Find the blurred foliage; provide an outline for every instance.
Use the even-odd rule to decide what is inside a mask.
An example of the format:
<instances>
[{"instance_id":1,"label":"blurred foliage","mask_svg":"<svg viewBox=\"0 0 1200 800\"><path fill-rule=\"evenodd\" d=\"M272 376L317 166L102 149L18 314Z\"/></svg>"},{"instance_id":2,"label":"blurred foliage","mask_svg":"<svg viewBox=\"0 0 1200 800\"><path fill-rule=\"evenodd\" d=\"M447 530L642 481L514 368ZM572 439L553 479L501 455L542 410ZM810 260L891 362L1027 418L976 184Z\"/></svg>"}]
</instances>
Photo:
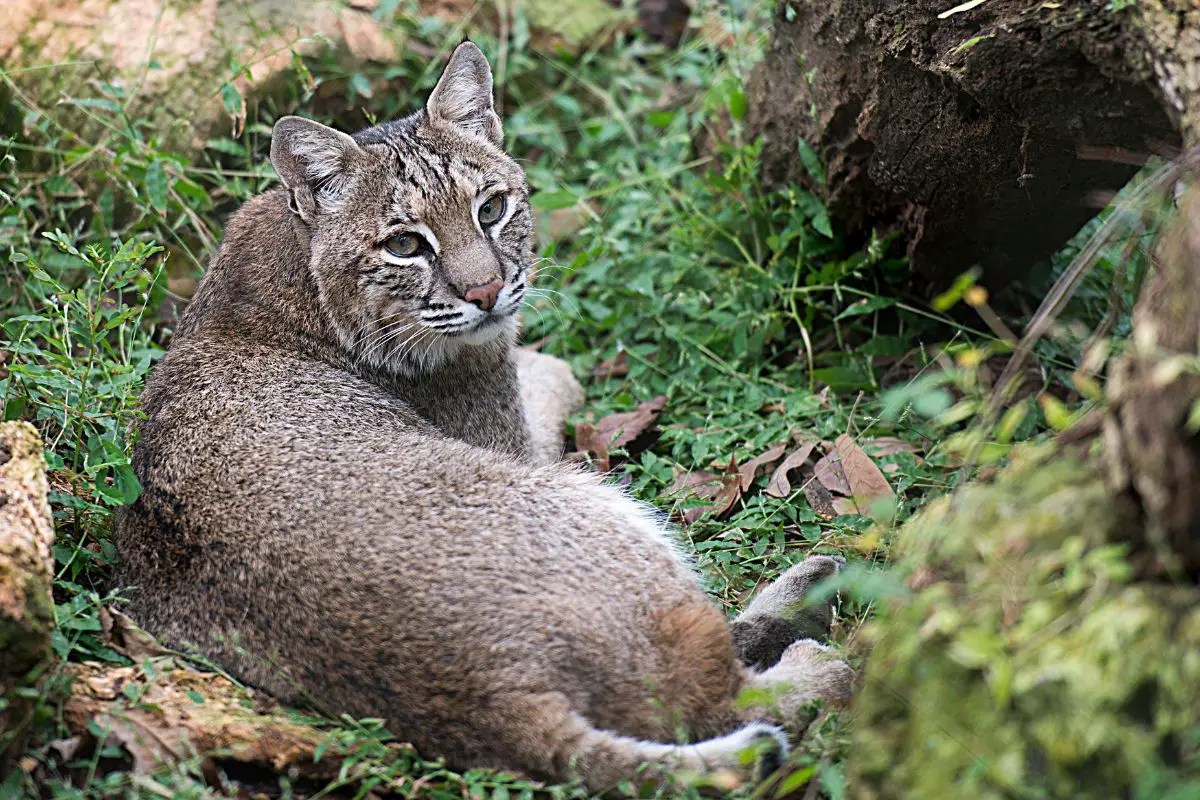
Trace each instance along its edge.
<instances>
[{"instance_id":1,"label":"blurred foliage","mask_svg":"<svg viewBox=\"0 0 1200 800\"><path fill-rule=\"evenodd\" d=\"M1094 462L1044 446L1023 446L991 484L972 485L932 503L898 533L892 553L894 569L912 590L882 605L863 633L873 650L855 709L855 746L850 750L855 798L957 797L978 799L1124 797L1142 800L1200 797L1200 611L1194 586L1134 581L1120 539L1124 528L1137 521L1107 490Z\"/></svg>"}]
</instances>

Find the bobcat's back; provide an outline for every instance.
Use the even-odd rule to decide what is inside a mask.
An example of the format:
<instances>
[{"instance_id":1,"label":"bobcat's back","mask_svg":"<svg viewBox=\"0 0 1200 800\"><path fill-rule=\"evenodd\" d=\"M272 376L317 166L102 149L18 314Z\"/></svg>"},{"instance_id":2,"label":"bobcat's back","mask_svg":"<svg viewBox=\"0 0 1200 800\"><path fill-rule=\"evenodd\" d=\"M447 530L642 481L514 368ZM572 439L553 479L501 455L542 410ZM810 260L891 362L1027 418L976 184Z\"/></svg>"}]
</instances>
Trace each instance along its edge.
<instances>
[{"instance_id":1,"label":"bobcat's back","mask_svg":"<svg viewBox=\"0 0 1200 800\"><path fill-rule=\"evenodd\" d=\"M456 767L494 766L560 779L577 772L596 790L628 776L645 761L696 768L739 767L738 750L774 729L743 724L732 699L751 676L737 659L729 629L651 513L597 477L565 466L537 466L532 459L553 446L544 436L531 443L522 401L512 351L516 312L532 275L531 218L523 173L502 150L487 62L469 42L459 47L424 111L351 137L294 116L276 123L271 158L285 186L250 201L230 222L220 251L142 397L146 416L133 460L143 495L117 518L123 583L136 586L132 612L151 632L177 644L192 644L239 677L284 698L312 697L331 711L385 718L397 735ZM681 727L701 736L731 733L691 747L668 745Z\"/></svg>"}]
</instances>

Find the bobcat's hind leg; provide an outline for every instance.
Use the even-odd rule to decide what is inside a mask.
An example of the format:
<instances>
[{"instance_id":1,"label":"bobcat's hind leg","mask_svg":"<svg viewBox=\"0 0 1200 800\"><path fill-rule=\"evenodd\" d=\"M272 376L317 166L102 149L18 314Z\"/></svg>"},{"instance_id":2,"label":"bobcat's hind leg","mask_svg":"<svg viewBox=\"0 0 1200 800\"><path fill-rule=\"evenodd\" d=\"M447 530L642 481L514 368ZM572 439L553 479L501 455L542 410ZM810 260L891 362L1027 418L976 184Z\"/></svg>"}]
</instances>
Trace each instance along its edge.
<instances>
[{"instance_id":1,"label":"bobcat's hind leg","mask_svg":"<svg viewBox=\"0 0 1200 800\"><path fill-rule=\"evenodd\" d=\"M685 745L647 741L598 729L572 710L566 697L559 693L503 695L494 698L476 719L479 733L485 732L496 763L508 765L555 782L578 778L593 792L605 792L630 777L664 781L674 772L709 773L719 771L733 772L748 782L759 782L777 770L787 755L787 740L780 727L755 720L727 735Z\"/></svg>"},{"instance_id":2,"label":"bobcat's hind leg","mask_svg":"<svg viewBox=\"0 0 1200 800\"><path fill-rule=\"evenodd\" d=\"M826 602L813 607L805 607L806 595L816 583L839 570L846 563L839 556L814 555L793 566L761 592L743 613L736 617L730 624L735 649L742 662L751 668L763 670L777 663L788 646L801 639L819 639L828 635L832 617L832 602Z\"/></svg>"},{"instance_id":3,"label":"bobcat's hind leg","mask_svg":"<svg viewBox=\"0 0 1200 800\"><path fill-rule=\"evenodd\" d=\"M749 688L758 690L763 699L757 700L754 706L742 712L745 719L768 719L784 726L795 735L803 732L811 720L813 703L818 700L837 707L843 707L851 701L855 678L853 670L829 647L809 639L793 642L787 647L776 665L763 672L752 675L748 683Z\"/></svg>"},{"instance_id":4,"label":"bobcat's hind leg","mask_svg":"<svg viewBox=\"0 0 1200 800\"><path fill-rule=\"evenodd\" d=\"M517 370L521 401L530 437L530 457L535 464L549 464L558 461L562 455L566 419L582 405L585 393L565 361L542 353L522 348L512 350L512 358Z\"/></svg>"}]
</instances>

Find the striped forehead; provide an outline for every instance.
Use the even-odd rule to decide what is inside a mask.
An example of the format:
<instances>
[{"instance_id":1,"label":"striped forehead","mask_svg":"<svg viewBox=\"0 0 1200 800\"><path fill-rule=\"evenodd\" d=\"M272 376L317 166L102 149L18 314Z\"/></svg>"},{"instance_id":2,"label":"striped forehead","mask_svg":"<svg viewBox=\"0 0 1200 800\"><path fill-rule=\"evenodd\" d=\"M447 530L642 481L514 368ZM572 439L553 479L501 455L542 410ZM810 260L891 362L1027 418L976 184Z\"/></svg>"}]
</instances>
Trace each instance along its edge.
<instances>
[{"instance_id":1,"label":"striped forehead","mask_svg":"<svg viewBox=\"0 0 1200 800\"><path fill-rule=\"evenodd\" d=\"M469 207L475 197L490 181L482 165L468 157L427 151L416 151L398 156L396 160L396 179L391 196L391 206L396 213L419 219L424 213L444 213L464 205Z\"/></svg>"}]
</instances>

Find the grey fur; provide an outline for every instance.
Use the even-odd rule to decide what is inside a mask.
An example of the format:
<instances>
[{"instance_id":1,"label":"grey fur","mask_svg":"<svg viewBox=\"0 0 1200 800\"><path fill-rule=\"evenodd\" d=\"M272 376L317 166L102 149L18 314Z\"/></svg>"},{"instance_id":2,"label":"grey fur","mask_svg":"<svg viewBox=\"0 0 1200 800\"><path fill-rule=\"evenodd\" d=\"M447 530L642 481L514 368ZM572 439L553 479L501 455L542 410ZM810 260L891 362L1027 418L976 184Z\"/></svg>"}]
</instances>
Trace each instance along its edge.
<instances>
[{"instance_id":1,"label":"grey fur","mask_svg":"<svg viewBox=\"0 0 1200 800\"><path fill-rule=\"evenodd\" d=\"M253 199L230 221L220 250L142 397L146 415L133 462L144 492L117 520L123 583L136 585L132 613L147 629L172 643L191 643L237 676L285 700L312 699L331 711L384 718L397 735L456 767L500 767L558 780L576 774L599 791L640 767L745 770L737 751L764 737L784 748L777 729L757 720L791 721L775 709L740 710L732 700L745 685L786 685L796 705L817 697L844 700L852 675L840 661L787 660L759 675L739 663L728 628L653 514L596 476L552 462L560 452L562 421L582 397L565 364L536 354L513 355L514 319L530 271L532 226L523 173L475 118L423 112L349 136L292 117L279 121L272 157L286 185ZM459 46L447 72L491 94L485 59L470 43ZM389 255L382 243L401 229L422 231L431 251L406 260ZM475 221L481 197L503 190L507 204L503 223L486 229ZM493 311L463 301L467 289L498 277L507 284ZM694 746L669 745L680 725L702 740ZM454 97L475 97L460 84Z\"/></svg>"},{"instance_id":2,"label":"grey fur","mask_svg":"<svg viewBox=\"0 0 1200 800\"><path fill-rule=\"evenodd\" d=\"M828 635L832 614L831 604L823 603L811 608L806 607L806 596L813 586L821 580L836 573L846 563L842 557L819 555L810 557L792 567L755 597L750 606L731 623L734 646L744 664L760 669L767 669L779 662L786 649L797 640L822 638Z\"/></svg>"}]
</instances>

